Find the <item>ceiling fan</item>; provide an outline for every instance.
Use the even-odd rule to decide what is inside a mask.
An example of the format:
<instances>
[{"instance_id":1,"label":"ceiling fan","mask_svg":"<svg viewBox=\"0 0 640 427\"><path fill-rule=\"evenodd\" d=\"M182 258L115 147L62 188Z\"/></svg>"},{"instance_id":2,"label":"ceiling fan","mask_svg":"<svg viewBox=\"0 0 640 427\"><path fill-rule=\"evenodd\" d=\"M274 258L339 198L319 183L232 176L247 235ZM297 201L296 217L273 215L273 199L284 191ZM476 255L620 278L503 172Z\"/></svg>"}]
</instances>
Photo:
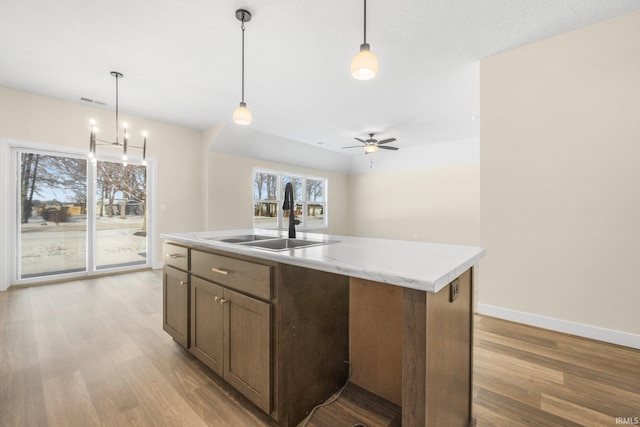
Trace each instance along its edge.
<instances>
[{"instance_id":1,"label":"ceiling fan","mask_svg":"<svg viewBox=\"0 0 640 427\"><path fill-rule=\"evenodd\" d=\"M369 139L365 140L356 137L355 139L364 145L361 145L342 147L343 149L348 148L364 148L365 154L372 154L379 149L392 150L398 150L398 147L389 146L383 145L397 140L394 138L390 138L379 141L374 138L374 133L369 133Z\"/></svg>"}]
</instances>

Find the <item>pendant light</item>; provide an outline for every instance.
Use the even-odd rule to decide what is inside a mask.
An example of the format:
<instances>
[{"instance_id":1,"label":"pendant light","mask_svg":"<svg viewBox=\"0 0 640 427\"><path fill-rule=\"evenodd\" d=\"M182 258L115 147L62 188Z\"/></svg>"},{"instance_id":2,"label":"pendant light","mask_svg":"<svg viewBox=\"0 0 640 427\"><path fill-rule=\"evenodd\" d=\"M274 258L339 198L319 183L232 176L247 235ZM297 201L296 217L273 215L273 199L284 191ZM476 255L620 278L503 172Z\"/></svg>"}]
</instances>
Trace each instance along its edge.
<instances>
[{"instance_id":1,"label":"pendant light","mask_svg":"<svg viewBox=\"0 0 640 427\"><path fill-rule=\"evenodd\" d=\"M243 9L238 9L235 13L237 19L241 21L242 37L242 98L238 108L233 111L233 118L234 122L241 125L247 125L251 123L252 119L252 114L246 106L244 99L244 39L245 27L244 23L251 21L251 13Z\"/></svg>"},{"instance_id":2,"label":"pendant light","mask_svg":"<svg viewBox=\"0 0 640 427\"><path fill-rule=\"evenodd\" d=\"M370 46L366 41L366 0L364 0L364 41L360 47L360 51L353 59L351 63L351 73L353 77L359 80L369 80L375 77L378 71L378 61L375 55L370 52Z\"/></svg>"},{"instance_id":3,"label":"pendant light","mask_svg":"<svg viewBox=\"0 0 640 427\"><path fill-rule=\"evenodd\" d=\"M111 71L110 73L116 80L116 97L115 120L115 141L109 141L98 139L96 138L97 129L95 120L90 121L91 126L90 131L90 145L88 157L91 158L93 163L96 163L95 153L97 145L110 145L114 147L123 149L122 159L125 165L128 159L127 152L129 148L137 148L143 150L142 157L142 164L146 166L146 144L147 132L143 132L143 146L133 146L129 145L129 140L128 125L125 121L123 125L124 130L122 143L120 142L118 136L119 128L118 119L119 117L118 80L124 77L122 73L115 71Z\"/></svg>"}]
</instances>

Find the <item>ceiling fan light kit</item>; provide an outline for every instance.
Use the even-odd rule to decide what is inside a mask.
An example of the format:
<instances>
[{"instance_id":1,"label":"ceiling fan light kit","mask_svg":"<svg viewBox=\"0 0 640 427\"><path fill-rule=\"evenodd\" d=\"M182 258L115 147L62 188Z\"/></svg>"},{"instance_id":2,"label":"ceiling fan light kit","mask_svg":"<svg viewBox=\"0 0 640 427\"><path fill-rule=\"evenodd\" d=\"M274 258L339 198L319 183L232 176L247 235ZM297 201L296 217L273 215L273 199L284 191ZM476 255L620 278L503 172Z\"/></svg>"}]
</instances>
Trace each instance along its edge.
<instances>
[{"instance_id":1,"label":"ceiling fan light kit","mask_svg":"<svg viewBox=\"0 0 640 427\"><path fill-rule=\"evenodd\" d=\"M246 103L244 99L244 70L245 56L244 52L245 38L245 22L249 22L251 19L251 13L244 9L238 9L235 13L236 18L241 21L242 39L242 94L241 101L238 108L235 109L233 113L233 118L234 122L240 125L247 125L251 123L252 119L252 112L246 107Z\"/></svg>"},{"instance_id":2,"label":"ceiling fan light kit","mask_svg":"<svg viewBox=\"0 0 640 427\"><path fill-rule=\"evenodd\" d=\"M375 77L378 71L378 62L377 58L370 50L370 46L366 41L366 0L364 0L364 40L360 47L360 51L353 59L351 63L351 73L353 77L359 80L369 80Z\"/></svg>"},{"instance_id":3,"label":"ceiling fan light kit","mask_svg":"<svg viewBox=\"0 0 640 427\"><path fill-rule=\"evenodd\" d=\"M123 124L124 133L122 142L119 141L118 134L119 129L118 120L119 117L118 80L124 77L122 73L115 71L111 71L110 73L116 80L116 97L115 120L116 133L115 137L115 141L109 141L98 139L96 136L98 129L97 129L95 120L90 120L90 145L88 157L91 158L93 163L97 162L95 155L97 145L110 145L117 148L123 148L123 152L122 159L126 167L128 158L128 148L136 148L142 150L142 164L146 166L146 145L148 133L145 130L142 134L143 138L143 146L133 146L129 145L129 140L128 125L125 121Z\"/></svg>"},{"instance_id":4,"label":"ceiling fan light kit","mask_svg":"<svg viewBox=\"0 0 640 427\"><path fill-rule=\"evenodd\" d=\"M396 141L396 138L389 138L379 141L374 138L374 133L369 133L369 139L365 140L356 137L355 139L364 145L359 145L342 147L343 149L350 148L364 148L364 154L366 155L371 154L370 168L373 166L373 153L377 152L380 149L397 151L400 148L384 145Z\"/></svg>"}]
</instances>

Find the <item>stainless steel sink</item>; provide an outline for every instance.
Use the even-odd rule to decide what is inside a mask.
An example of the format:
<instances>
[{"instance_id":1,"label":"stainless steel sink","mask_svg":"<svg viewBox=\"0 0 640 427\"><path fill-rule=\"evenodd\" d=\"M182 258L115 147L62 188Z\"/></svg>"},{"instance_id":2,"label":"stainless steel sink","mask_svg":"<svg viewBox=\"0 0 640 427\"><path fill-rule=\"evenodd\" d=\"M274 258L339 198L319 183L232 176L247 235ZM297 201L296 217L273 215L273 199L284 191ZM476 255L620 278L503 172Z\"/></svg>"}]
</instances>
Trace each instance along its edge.
<instances>
[{"instance_id":1,"label":"stainless steel sink","mask_svg":"<svg viewBox=\"0 0 640 427\"><path fill-rule=\"evenodd\" d=\"M320 241L300 239L296 239L286 238L287 239L268 240L246 244L249 246L256 248L274 251L281 251L314 246L324 245L336 242L334 241Z\"/></svg>"},{"instance_id":2,"label":"stainless steel sink","mask_svg":"<svg viewBox=\"0 0 640 427\"><path fill-rule=\"evenodd\" d=\"M210 237L204 239L212 240L229 243L246 243L265 240L274 239L281 239L277 236L261 235L250 234L248 235L240 235L224 237Z\"/></svg>"}]
</instances>

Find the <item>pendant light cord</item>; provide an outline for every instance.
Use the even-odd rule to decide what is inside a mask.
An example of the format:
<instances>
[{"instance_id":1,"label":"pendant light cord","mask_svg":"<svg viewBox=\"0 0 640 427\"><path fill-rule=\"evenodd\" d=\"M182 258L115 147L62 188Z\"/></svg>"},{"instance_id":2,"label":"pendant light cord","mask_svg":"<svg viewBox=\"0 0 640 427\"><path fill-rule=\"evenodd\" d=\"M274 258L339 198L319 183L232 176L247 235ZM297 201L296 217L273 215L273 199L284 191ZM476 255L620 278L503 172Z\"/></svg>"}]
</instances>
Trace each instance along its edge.
<instances>
[{"instance_id":1,"label":"pendant light cord","mask_svg":"<svg viewBox=\"0 0 640 427\"><path fill-rule=\"evenodd\" d=\"M118 97L118 82L119 76L117 75L115 75L116 81L116 117L115 130L116 140L116 144L118 144Z\"/></svg>"},{"instance_id":2,"label":"pendant light cord","mask_svg":"<svg viewBox=\"0 0 640 427\"><path fill-rule=\"evenodd\" d=\"M245 29L244 20L241 24L242 34L242 86L241 84L242 90L242 101L244 104L244 80L245 56L244 51L245 53Z\"/></svg>"},{"instance_id":3,"label":"pendant light cord","mask_svg":"<svg viewBox=\"0 0 640 427\"><path fill-rule=\"evenodd\" d=\"M366 0L364 0L364 44L366 44L366 19L367 15L366 10L366 4L367 4Z\"/></svg>"}]
</instances>

